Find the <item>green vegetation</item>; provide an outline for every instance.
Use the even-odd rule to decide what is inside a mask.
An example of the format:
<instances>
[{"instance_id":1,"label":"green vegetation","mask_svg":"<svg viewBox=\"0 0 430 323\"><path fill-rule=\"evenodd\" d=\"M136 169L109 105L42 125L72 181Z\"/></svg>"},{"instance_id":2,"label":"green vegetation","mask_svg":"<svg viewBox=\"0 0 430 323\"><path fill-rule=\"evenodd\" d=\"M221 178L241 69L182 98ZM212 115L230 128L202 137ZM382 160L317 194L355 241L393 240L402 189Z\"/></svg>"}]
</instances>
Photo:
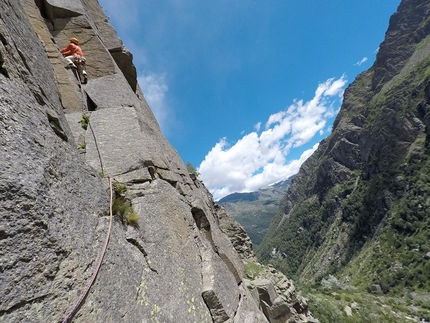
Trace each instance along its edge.
<instances>
[{"instance_id":1,"label":"green vegetation","mask_svg":"<svg viewBox=\"0 0 430 323\"><path fill-rule=\"evenodd\" d=\"M430 81L430 57L426 54L430 37L417 46L423 52L407 61L407 66L381 87L379 92L371 92L373 71L363 72L349 88L331 136L322 142L318 150L302 167L305 171L297 176L293 189L281 204L281 209L274 218L266 236L256 253L260 261L271 264L296 280L308 281L315 284L330 273L340 277L349 277L351 284L357 287L360 292L366 293L374 283L380 286L384 295L406 295L411 292L430 291L430 132L427 126L430 119L430 107L428 101L428 85ZM357 160L358 169L349 169L340 163L333 162L333 151L346 160L358 156L345 151L335 152L342 137L360 144L361 160Z\"/></svg>"},{"instance_id":2,"label":"green vegetation","mask_svg":"<svg viewBox=\"0 0 430 323\"><path fill-rule=\"evenodd\" d=\"M192 164L192 163L188 161L186 165L187 169L189 173L195 175L197 177L199 177L200 174Z\"/></svg>"},{"instance_id":3,"label":"green vegetation","mask_svg":"<svg viewBox=\"0 0 430 323\"><path fill-rule=\"evenodd\" d=\"M115 193L115 197L113 202L112 209L114 214L118 215L128 223L129 225L138 226L138 221L140 218L140 214L136 213L133 207L130 203L125 197L125 193L128 191L126 185L117 181L113 181L113 188Z\"/></svg>"},{"instance_id":4,"label":"green vegetation","mask_svg":"<svg viewBox=\"0 0 430 323\"><path fill-rule=\"evenodd\" d=\"M317 151L305 162L281 205L257 251L259 262L272 265L294 279L309 300L310 310L321 322L395 322L430 321L430 85L430 37L424 31L429 25L430 17L424 17L415 31L395 39L405 46L395 46L392 53L380 53L387 62L377 61L371 69L359 75L346 91L341 110L334 123L332 134L321 143ZM326 288L327 278L330 274L337 277L344 288Z\"/></svg>"},{"instance_id":5,"label":"green vegetation","mask_svg":"<svg viewBox=\"0 0 430 323\"><path fill-rule=\"evenodd\" d=\"M326 229L334 219L328 217L324 212L320 212L320 205L318 197L315 194L295 205L291 211L288 220L288 225L282 225L272 236L269 244L262 244L258 251L261 261L270 263L283 272L289 277L295 278L298 271L307 252L316 247L320 246L323 241L323 236ZM277 252L273 255L274 247Z\"/></svg>"},{"instance_id":6,"label":"green vegetation","mask_svg":"<svg viewBox=\"0 0 430 323\"><path fill-rule=\"evenodd\" d=\"M428 302L420 300L412 300L411 298L389 297L360 292L348 291L337 291L323 292L314 289L308 290L303 294L308 300L309 308L313 316L319 319L321 323L366 323L370 322L387 323L409 323L421 319L430 320L430 311L428 307Z\"/></svg>"},{"instance_id":7,"label":"green vegetation","mask_svg":"<svg viewBox=\"0 0 430 323\"><path fill-rule=\"evenodd\" d=\"M123 196L127 191L127 186L123 183L117 181L113 181L113 183L112 183L114 191L116 195Z\"/></svg>"},{"instance_id":8,"label":"green vegetation","mask_svg":"<svg viewBox=\"0 0 430 323\"><path fill-rule=\"evenodd\" d=\"M244 277L250 279L250 280L254 280L263 270L264 268L260 265L256 263L247 263L245 266L245 268Z\"/></svg>"},{"instance_id":9,"label":"green vegetation","mask_svg":"<svg viewBox=\"0 0 430 323\"><path fill-rule=\"evenodd\" d=\"M140 215L135 212L132 209L132 212L130 212L127 214L125 220L126 218L127 223L133 226L138 226L138 220L140 219Z\"/></svg>"},{"instance_id":10,"label":"green vegetation","mask_svg":"<svg viewBox=\"0 0 430 323\"><path fill-rule=\"evenodd\" d=\"M87 130L89 124L90 118L88 115L84 114L83 114L80 121L81 124L83 129L86 130Z\"/></svg>"},{"instance_id":11,"label":"green vegetation","mask_svg":"<svg viewBox=\"0 0 430 323\"><path fill-rule=\"evenodd\" d=\"M351 283L362 291L369 290L372 284L379 284L385 294L404 294L408 291L421 291L430 290L430 262L427 255L430 251L430 172L430 152L424 154L421 148L425 144L420 136L412 147L408 157L408 164L403 163L397 167L376 175L370 180L357 180L353 177L344 183L334 186L320 203L316 194L295 204L285 225L280 226L270 238L258 251L260 261L271 264L294 279L302 278L317 281L328 274L335 274L340 277L351 277ZM347 237L342 241L342 252L338 261L333 260L317 275L312 271L307 271L304 276L303 270L306 265L318 269L326 251L330 248L331 239L336 239L341 232ZM331 226L336 221L334 232ZM278 216L275 226L281 220ZM385 206L390 202L390 210Z\"/></svg>"},{"instance_id":12,"label":"green vegetation","mask_svg":"<svg viewBox=\"0 0 430 323\"><path fill-rule=\"evenodd\" d=\"M114 214L118 215L125 220L128 224L136 226L138 225L138 221L140 217L134 210L132 206L124 199L120 197L118 198L116 197L113 203L112 209Z\"/></svg>"}]
</instances>

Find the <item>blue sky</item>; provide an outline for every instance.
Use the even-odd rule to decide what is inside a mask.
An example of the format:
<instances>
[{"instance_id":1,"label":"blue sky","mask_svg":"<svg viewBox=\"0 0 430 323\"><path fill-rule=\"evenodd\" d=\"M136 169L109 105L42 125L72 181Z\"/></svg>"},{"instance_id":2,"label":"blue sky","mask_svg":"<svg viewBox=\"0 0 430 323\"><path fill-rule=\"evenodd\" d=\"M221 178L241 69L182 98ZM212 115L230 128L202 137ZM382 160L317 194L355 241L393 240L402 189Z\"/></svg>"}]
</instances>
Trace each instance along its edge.
<instances>
[{"instance_id":1,"label":"blue sky","mask_svg":"<svg viewBox=\"0 0 430 323\"><path fill-rule=\"evenodd\" d=\"M233 192L254 191L261 187L287 178L296 173L305 159L316 149L318 142L330 133L332 123L340 107L343 91L354 78L373 64L378 47L384 38L390 17L396 10L401 0L331 0L321 1L277 0L263 1L227 0L98 0L126 46L133 54L140 86L166 137L178 152L185 163L189 161L199 170L201 178L216 200Z\"/></svg>"}]
</instances>

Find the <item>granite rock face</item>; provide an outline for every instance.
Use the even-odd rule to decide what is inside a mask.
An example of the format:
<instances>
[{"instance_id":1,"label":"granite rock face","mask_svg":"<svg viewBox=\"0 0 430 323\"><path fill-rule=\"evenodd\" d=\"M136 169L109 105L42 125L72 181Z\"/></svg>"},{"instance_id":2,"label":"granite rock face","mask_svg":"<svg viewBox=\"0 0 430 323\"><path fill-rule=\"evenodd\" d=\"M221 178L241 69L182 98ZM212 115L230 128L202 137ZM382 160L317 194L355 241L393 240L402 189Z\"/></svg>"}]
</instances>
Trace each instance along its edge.
<instances>
[{"instance_id":1,"label":"granite rock face","mask_svg":"<svg viewBox=\"0 0 430 323\"><path fill-rule=\"evenodd\" d=\"M51 0L7 0L0 3L0 178L0 322L61 322L88 283L104 243L109 223L109 188L107 176L123 189L115 192L116 199L128 204L138 218L133 223L115 214L108 247L98 276L79 309L71 319L75 322L267 322L263 310L244 283L244 261L220 225L218 209L211 195L199 180L191 176L175 150L164 137L137 84L132 58L108 22L96 0L69 1ZM88 84L80 86L59 52L71 36L78 37L87 60ZM90 122L84 126L83 116ZM240 238L247 240L243 231Z\"/></svg>"}]
</instances>

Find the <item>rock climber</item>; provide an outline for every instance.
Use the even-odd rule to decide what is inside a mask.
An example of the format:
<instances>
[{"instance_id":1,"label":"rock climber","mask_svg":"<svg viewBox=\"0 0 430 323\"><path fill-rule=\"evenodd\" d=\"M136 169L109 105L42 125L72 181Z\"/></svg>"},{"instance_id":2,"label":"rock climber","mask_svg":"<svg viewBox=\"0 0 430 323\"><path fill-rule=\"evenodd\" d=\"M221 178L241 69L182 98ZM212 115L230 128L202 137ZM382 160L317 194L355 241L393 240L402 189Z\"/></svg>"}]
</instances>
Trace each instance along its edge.
<instances>
[{"instance_id":1,"label":"rock climber","mask_svg":"<svg viewBox=\"0 0 430 323\"><path fill-rule=\"evenodd\" d=\"M70 68L77 69L77 75L76 75L83 85L87 83L87 73L85 69L85 65L86 61L83 55L82 48L78 45L80 41L74 37L72 37L68 46L59 51L65 56Z\"/></svg>"}]
</instances>

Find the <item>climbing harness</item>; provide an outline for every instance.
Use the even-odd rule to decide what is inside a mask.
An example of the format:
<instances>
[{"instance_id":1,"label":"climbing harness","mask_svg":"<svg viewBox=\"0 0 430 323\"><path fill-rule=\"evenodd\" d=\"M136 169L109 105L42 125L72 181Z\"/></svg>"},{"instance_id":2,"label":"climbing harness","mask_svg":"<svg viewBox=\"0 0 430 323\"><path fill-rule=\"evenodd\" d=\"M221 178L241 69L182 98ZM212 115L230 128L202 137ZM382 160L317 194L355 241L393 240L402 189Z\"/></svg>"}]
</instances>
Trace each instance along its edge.
<instances>
[{"instance_id":1,"label":"climbing harness","mask_svg":"<svg viewBox=\"0 0 430 323\"><path fill-rule=\"evenodd\" d=\"M85 57L77 55L78 54L73 54L72 56L66 57L66 58L69 63L69 67L71 68L74 75L78 81L79 88L80 86L81 88L81 84L86 84L87 82L86 61ZM82 81L82 77L84 78Z\"/></svg>"},{"instance_id":2,"label":"climbing harness","mask_svg":"<svg viewBox=\"0 0 430 323\"><path fill-rule=\"evenodd\" d=\"M71 65L70 68L71 68L74 75L78 81L78 86L81 87L81 84L87 84L87 74L84 67L85 65L85 58L81 57L78 56L76 62L75 60L74 65ZM84 78L84 80L82 80L81 75L81 73Z\"/></svg>"},{"instance_id":3,"label":"climbing harness","mask_svg":"<svg viewBox=\"0 0 430 323\"><path fill-rule=\"evenodd\" d=\"M105 254L108 244L111 232L113 215L113 194L112 177L109 176L110 198L110 215L109 226L103 248L100 253L96 268L95 269L92 276L85 289L80 296L71 309L66 317L61 323L67 323L71 319L75 312L81 304L83 300L86 296L89 290L94 282L97 275L101 266L103 258Z\"/></svg>"}]
</instances>

